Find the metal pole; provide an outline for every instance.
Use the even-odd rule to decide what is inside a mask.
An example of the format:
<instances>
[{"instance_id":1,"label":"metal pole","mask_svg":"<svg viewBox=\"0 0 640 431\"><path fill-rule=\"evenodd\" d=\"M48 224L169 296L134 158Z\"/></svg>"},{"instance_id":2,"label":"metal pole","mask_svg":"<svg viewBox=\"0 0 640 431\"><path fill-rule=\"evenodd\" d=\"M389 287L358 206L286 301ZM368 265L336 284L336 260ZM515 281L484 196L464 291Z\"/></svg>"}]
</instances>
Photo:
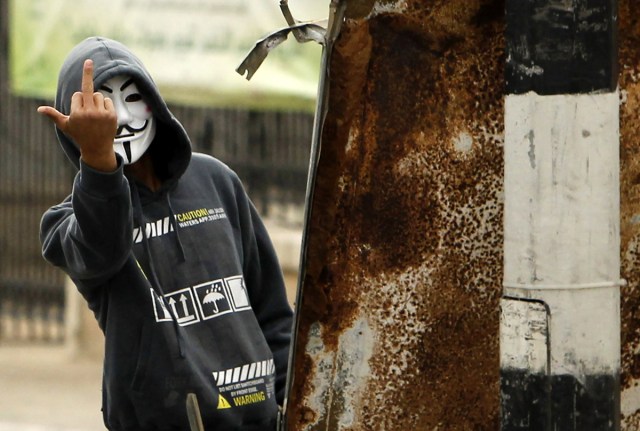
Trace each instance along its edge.
<instances>
[{"instance_id":1,"label":"metal pole","mask_svg":"<svg viewBox=\"0 0 640 431\"><path fill-rule=\"evenodd\" d=\"M617 1L573 0L507 0L506 37L507 54L506 67L505 130L504 281L500 336L501 364L501 431L594 430L620 430L620 325L619 126L616 54Z\"/></svg>"}]
</instances>

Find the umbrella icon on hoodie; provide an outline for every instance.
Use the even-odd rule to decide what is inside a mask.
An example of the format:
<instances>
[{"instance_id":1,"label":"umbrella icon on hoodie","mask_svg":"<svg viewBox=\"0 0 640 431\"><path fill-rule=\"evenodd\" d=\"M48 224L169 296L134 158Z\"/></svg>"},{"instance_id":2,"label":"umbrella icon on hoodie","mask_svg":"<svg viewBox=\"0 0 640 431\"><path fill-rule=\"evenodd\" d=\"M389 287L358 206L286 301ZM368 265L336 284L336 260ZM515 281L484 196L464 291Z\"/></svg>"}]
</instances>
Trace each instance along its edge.
<instances>
[{"instance_id":1,"label":"umbrella icon on hoodie","mask_svg":"<svg viewBox=\"0 0 640 431\"><path fill-rule=\"evenodd\" d=\"M204 298L203 300L203 304L209 304L209 303L213 304L214 309L214 313L218 314L219 310L217 302L221 300L226 300L226 297L224 295L217 291L213 291L213 289L209 289L207 294Z\"/></svg>"}]
</instances>

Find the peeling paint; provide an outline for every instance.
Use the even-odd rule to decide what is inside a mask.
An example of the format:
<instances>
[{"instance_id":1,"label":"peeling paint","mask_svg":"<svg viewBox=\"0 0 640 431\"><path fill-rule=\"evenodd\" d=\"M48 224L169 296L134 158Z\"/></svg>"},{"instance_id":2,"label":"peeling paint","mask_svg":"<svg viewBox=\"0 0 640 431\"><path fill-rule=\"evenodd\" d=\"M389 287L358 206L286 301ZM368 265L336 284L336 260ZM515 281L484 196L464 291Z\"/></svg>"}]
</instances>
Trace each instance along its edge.
<instances>
[{"instance_id":1,"label":"peeling paint","mask_svg":"<svg viewBox=\"0 0 640 431\"><path fill-rule=\"evenodd\" d=\"M527 140L529 141L529 150L528 154L531 168L534 169L536 168L535 153L535 135L533 130L530 130L530 131L527 136Z\"/></svg>"},{"instance_id":2,"label":"peeling paint","mask_svg":"<svg viewBox=\"0 0 640 431\"><path fill-rule=\"evenodd\" d=\"M381 3L377 3L372 10L371 15L368 17L370 18L380 14L393 12L396 13L401 13L407 9L407 0L398 0L397 1L388 3L387 4Z\"/></svg>"},{"instance_id":3,"label":"peeling paint","mask_svg":"<svg viewBox=\"0 0 640 431\"><path fill-rule=\"evenodd\" d=\"M466 153L471 150L473 143L473 139L468 133L462 132L454 140L454 147L458 152Z\"/></svg>"}]
</instances>

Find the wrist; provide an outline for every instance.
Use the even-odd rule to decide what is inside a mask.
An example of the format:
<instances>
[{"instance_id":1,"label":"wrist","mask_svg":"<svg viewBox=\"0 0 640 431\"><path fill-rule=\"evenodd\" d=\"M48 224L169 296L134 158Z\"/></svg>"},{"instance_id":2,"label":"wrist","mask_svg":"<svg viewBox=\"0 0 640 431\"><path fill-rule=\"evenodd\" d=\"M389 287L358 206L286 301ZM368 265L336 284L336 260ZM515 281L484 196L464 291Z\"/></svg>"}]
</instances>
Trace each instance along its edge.
<instances>
[{"instance_id":1,"label":"wrist","mask_svg":"<svg viewBox=\"0 0 640 431\"><path fill-rule=\"evenodd\" d=\"M83 162L90 167L98 171L105 172L112 172L116 170L118 166L114 150L112 144L107 151L83 151L81 148L81 157Z\"/></svg>"},{"instance_id":2,"label":"wrist","mask_svg":"<svg viewBox=\"0 0 640 431\"><path fill-rule=\"evenodd\" d=\"M74 188L78 187L84 193L90 194L95 197L99 197L107 199L120 195L123 191L122 187L129 188L122 184L127 182L123 173L123 166L122 159L117 156L118 166L116 170L112 172L102 172L95 169L88 165L81 159L79 175L76 176Z\"/></svg>"}]
</instances>

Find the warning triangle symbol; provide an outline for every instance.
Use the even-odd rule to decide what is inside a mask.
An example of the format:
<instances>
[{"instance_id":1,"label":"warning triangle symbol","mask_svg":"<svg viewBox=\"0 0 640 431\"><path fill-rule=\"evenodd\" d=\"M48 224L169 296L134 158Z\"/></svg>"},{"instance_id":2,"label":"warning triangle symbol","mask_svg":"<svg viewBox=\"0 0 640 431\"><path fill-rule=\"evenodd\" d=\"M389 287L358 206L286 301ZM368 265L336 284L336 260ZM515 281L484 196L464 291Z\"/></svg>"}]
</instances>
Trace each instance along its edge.
<instances>
[{"instance_id":1,"label":"warning triangle symbol","mask_svg":"<svg viewBox=\"0 0 640 431\"><path fill-rule=\"evenodd\" d=\"M220 394L219 393L219 398L218 405L217 409L226 409L231 408L231 406L227 400Z\"/></svg>"}]
</instances>

